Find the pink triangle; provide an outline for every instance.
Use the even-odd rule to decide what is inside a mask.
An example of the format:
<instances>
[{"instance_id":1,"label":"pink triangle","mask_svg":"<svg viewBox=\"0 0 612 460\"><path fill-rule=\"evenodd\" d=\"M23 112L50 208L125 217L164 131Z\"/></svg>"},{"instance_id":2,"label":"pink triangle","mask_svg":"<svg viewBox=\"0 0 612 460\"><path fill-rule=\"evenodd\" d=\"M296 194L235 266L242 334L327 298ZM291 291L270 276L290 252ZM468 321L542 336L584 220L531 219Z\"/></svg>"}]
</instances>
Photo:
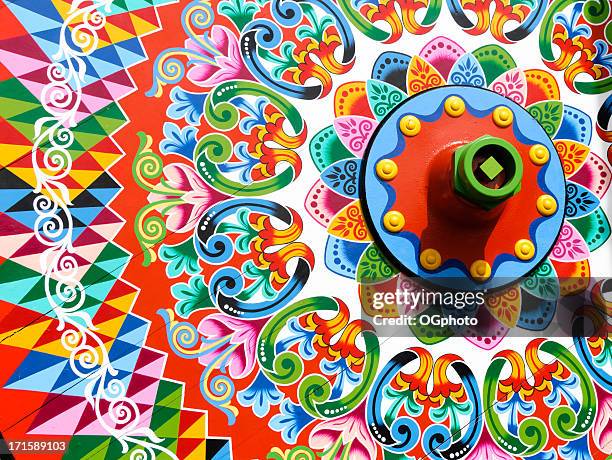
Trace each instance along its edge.
<instances>
[{"instance_id":1,"label":"pink triangle","mask_svg":"<svg viewBox=\"0 0 612 460\"><path fill-rule=\"evenodd\" d=\"M88 405L88 401L84 400L73 407L67 408L66 401L63 398L58 404L62 411L57 415L38 424L38 418L43 416L42 410L39 414L32 427L29 431L29 434L60 435L73 435L81 417Z\"/></svg>"}]
</instances>

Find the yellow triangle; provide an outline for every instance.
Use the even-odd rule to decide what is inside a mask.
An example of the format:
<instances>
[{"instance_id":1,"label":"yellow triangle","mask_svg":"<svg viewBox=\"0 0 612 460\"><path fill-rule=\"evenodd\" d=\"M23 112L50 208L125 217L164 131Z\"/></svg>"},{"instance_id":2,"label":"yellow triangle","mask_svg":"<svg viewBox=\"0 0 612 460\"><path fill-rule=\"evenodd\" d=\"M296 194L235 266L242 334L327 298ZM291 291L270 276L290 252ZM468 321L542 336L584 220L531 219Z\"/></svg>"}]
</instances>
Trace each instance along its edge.
<instances>
[{"instance_id":1,"label":"yellow triangle","mask_svg":"<svg viewBox=\"0 0 612 460\"><path fill-rule=\"evenodd\" d=\"M105 303L125 313L129 311L135 299L137 292L135 291L126 295L110 300L105 300Z\"/></svg>"},{"instance_id":2,"label":"yellow triangle","mask_svg":"<svg viewBox=\"0 0 612 460\"><path fill-rule=\"evenodd\" d=\"M131 21L138 36L142 36L154 31L158 29L155 25L148 22L133 14L130 14Z\"/></svg>"},{"instance_id":3,"label":"yellow triangle","mask_svg":"<svg viewBox=\"0 0 612 460\"><path fill-rule=\"evenodd\" d=\"M35 175L34 169L30 168L20 167L8 167L7 169L15 175L34 188L37 184L37 181Z\"/></svg>"},{"instance_id":4,"label":"yellow triangle","mask_svg":"<svg viewBox=\"0 0 612 460\"><path fill-rule=\"evenodd\" d=\"M180 434L181 438L197 439L201 439L206 437L206 414L202 414L200 418L186 430Z\"/></svg>"},{"instance_id":5,"label":"yellow triangle","mask_svg":"<svg viewBox=\"0 0 612 460\"><path fill-rule=\"evenodd\" d=\"M37 351L50 354L56 356L68 358L70 357L71 352L66 349L60 340L56 340L51 342L40 345L33 349Z\"/></svg>"},{"instance_id":6,"label":"yellow triangle","mask_svg":"<svg viewBox=\"0 0 612 460\"><path fill-rule=\"evenodd\" d=\"M122 156L121 154L113 153L98 152L90 151L90 154L94 159L102 168L107 169Z\"/></svg>"},{"instance_id":7,"label":"yellow triangle","mask_svg":"<svg viewBox=\"0 0 612 460\"><path fill-rule=\"evenodd\" d=\"M72 170L70 174L71 178L84 188L88 187L103 173L99 170Z\"/></svg>"},{"instance_id":8,"label":"yellow triangle","mask_svg":"<svg viewBox=\"0 0 612 460\"><path fill-rule=\"evenodd\" d=\"M72 203L85 189L83 188L71 188L73 189L68 189L69 195L69 197Z\"/></svg>"},{"instance_id":9,"label":"yellow triangle","mask_svg":"<svg viewBox=\"0 0 612 460\"><path fill-rule=\"evenodd\" d=\"M23 145L7 144L0 143L0 152L2 152L2 155L0 155L0 166L5 167L13 163L24 156L32 151L32 146Z\"/></svg>"},{"instance_id":10,"label":"yellow triangle","mask_svg":"<svg viewBox=\"0 0 612 460\"><path fill-rule=\"evenodd\" d=\"M0 337L0 341L4 344L15 347L27 349L31 350L42 335L52 322L52 320L49 320L31 325L23 329L19 328L8 332L4 335Z\"/></svg>"},{"instance_id":11,"label":"yellow triangle","mask_svg":"<svg viewBox=\"0 0 612 460\"><path fill-rule=\"evenodd\" d=\"M70 3L63 0L52 0L52 2L62 19L66 19L69 15L69 11L71 7Z\"/></svg>"},{"instance_id":12,"label":"yellow triangle","mask_svg":"<svg viewBox=\"0 0 612 460\"><path fill-rule=\"evenodd\" d=\"M203 440L202 443L197 446L190 454L185 457L185 460L193 460L206 458L206 440Z\"/></svg>"},{"instance_id":13,"label":"yellow triangle","mask_svg":"<svg viewBox=\"0 0 612 460\"><path fill-rule=\"evenodd\" d=\"M112 24L107 23L105 29L108 34L109 38L111 39L112 43L117 43L125 41L134 38L133 34L118 27Z\"/></svg>"},{"instance_id":14,"label":"yellow triangle","mask_svg":"<svg viewBox=\"0 0 612 460\"><path fill-rule=\"evenodd\" d=\"M118 317L104 322L96 325L97 331L101 334L112 337L116 337L119 331L125 320L125 315L121 315Z\"/></svg>"}]
</instances>

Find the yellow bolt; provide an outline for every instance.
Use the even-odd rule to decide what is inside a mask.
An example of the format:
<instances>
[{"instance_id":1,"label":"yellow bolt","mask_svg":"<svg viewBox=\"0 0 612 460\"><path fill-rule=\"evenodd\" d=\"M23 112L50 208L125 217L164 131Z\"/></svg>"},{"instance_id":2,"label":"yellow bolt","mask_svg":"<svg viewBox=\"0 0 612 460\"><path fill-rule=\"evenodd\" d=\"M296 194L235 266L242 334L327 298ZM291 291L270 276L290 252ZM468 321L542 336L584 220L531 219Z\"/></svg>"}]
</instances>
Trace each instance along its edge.
<instances>
[{"instance_id":1,"label":"yellow bolt","mask_svg":"<svg viewBox=\"0 0 612 460\"><path fill-rule=\"evenodd\" d=\"M515 254L518 259L525 261L533 259L535 255L535 248L533 243L529 240L525 239L521 239L516 242L515 247Z\"/></svg>"},{"instance_id":2,"label":"yellow bolt","mask_svg":"<svg viewBox=\"0 0 612 460\"><path fill-rule=\"evenodd\" d=\"M402 213L395 211L391 211L384 215L384 225L387 230L394 233L397 233L403 230L405 223L405 219Z\"/></svg>"},{"instance_id":3,"label":"yellow bolt","mask_svg":"<svg viewBox=\"0 0 612 460\"><path fill-rule=\"evenodd\" d=\"M421 123L419 119L414 116L409 115L404 117L400 120L400 129L405 136L413 137L419 134L421 130Z\"/></svg>"},{"instance_id":4,"label":"yellow bolt","mask_svg":"<svg viewBox=\"0 0 612 460\"><path fill-rule=\"evenodd\" d=\"M549 161L550 155L549 151L544 145L538 144L531 147L529 154L531 161L536 165L540 166L545 164Z\"/></svg>"},{"instance_id":5,"label":"yellow bolt","mask_svg":"<svg viewBox=\"0 0 612 460\"><path fill-rule=\"evenodd\" d=\"M442 260L440 253L434 249L425 249L420 256L420 262L424 269L431 271L435 270L441 266Z\"/></svg>"},{"instance_id":6,"label":"yellow bolt","mask_svg":"<svg viewBox=\"0 0 612 460\"><path fill-rule=\"evenodd\" d=\"M557 210L558 206L555 198L549 195L541 195L537 200L537 208L539 213L543 216L551 216L555 214Z\"/></svg>"},{"instance_id":7,"label":"yellow bolt","mask_svg":"<svg viewBox=\"0 0 612 460\"><path fill-rule=\"evenodd\" d=\"M470 269L470 273L473 279L480 282L484 282L490 278L492 271L490 264L484 260L477 260L471 265Z\"/></svg>"},{"instance_id":8,"label":"yellow bolt","mask_svg":"<svg viewBox=\"0 0 612 460\"><path fill-rule=\"evenodd\" d=\"M397 164L393 160L385 159L378 162L376 166L376 170L377 174L382 180L389 181L395 178L398 174L399 170Z\"/></svg>"},{"instance_id":9,"label":"yellow bolt","mask_svg":"<svg viewBox=\"0 0 612 460\"><path fill-rule=\"evenodd\" d=\"M444 106L446 112L449 116L454 117L459 117L465 113L466 109L465 102L459 97L455 96L451 96L446 99Z\"/></svg>"},{"instance_id":10,"label":"yellow bolt","mask_svg":"<svg viewBox=\"0 0 612 460\"><path fill-rule=\"evenodd\" d=\"M495 109L493 113L493 120L496 125L500 127L505 128L512 125L514 117L513 112L509 108L504 106L500 106Z\"/></svg>"}]
</instances>

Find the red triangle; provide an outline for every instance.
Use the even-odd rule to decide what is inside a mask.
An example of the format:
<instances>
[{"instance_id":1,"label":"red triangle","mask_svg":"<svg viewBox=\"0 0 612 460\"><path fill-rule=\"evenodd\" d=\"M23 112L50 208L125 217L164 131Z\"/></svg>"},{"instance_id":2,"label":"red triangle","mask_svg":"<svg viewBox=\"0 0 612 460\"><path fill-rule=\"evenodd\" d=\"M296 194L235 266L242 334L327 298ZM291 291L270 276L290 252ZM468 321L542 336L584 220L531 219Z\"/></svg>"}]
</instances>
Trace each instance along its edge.
<instances>
[{"instance_id":1,"label":"red triangle","mask_svg":"<svg viewBox=\"0 0 612 460\"><path fill-rule=\"evenodd\" d=\"M133 25L128 13L122 13L107 17L107 22L133 35L137 35Z\"/></svg>"}]
</instances>

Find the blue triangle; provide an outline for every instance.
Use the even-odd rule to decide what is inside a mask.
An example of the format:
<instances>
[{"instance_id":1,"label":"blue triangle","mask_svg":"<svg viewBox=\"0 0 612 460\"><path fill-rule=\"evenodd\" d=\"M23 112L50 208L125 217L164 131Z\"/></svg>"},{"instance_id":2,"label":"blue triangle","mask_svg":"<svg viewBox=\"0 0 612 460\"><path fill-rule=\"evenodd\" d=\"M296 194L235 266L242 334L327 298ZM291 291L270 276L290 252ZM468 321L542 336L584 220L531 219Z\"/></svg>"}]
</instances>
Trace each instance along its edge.
<instances>
[{"instance_id":1,"label":"blue triangle","mask_svg":"<svg viewBox=\"0 0 612 460\"><path fill-rule=\"evenodd\" d=\"M67 358L57 356L45 353L35 351L31 351L6 383L5 388L20 389L25 389L49 392L58 377L67 363Z\"/></svg>"},{"instance_id":2,"label":"blue triangle","mask_svg":"<svg viewBox=\"0 0 612 460\"><path fill-rule=\"evenodd\" d=\"M148 326L148 322L142 319L130 314L125 319L117 335L117 338L129 343L136 345L142 343Z\"/></svg>"},{"instance_id":3,"label":"blue triangle","mask_svg":"<svg viewBox=\"0 0 612 460\"><path fill-rule=\"evenodd\" d=\"M32 191L29 189L0 189L0 212L4 212L27 195Z\"/></svg>"},{"instance_id":4,"label":"blue triangle","mask_svg":"<svg viewBox=\"0 0 612 460\"><path fill-rule=\"evenodd\" d=\"M98 201L102 203L107 204L118 194L121 189L117 187L118 188L106 188L88 189L88 192L92 194Z\"/></svg>"},{"instance_id":5,"label":"blue triangle","mask_svg":"<svg viewBox=\"0 0 612 460\"><path fill-rule=\"evenodd\" d=\"M36 1L28 0L5 0L9 8L19 20L19 21L30 34L44 30L58 27L62 25L63 19L51 1L43 0Z\"/></svg>"},{"instance_id":6,"label":"blue triangle","mask_svg":"<svg viewBox=\"0 0 612 460\"><path fill-rule=\"evenodd\" d=\"M76 217L80 221L84 224L88 226L100 213L104 208L102 207L84 207L82 208L72 208L71 211L72 215Z\"/></svg>"}]
</instances>

